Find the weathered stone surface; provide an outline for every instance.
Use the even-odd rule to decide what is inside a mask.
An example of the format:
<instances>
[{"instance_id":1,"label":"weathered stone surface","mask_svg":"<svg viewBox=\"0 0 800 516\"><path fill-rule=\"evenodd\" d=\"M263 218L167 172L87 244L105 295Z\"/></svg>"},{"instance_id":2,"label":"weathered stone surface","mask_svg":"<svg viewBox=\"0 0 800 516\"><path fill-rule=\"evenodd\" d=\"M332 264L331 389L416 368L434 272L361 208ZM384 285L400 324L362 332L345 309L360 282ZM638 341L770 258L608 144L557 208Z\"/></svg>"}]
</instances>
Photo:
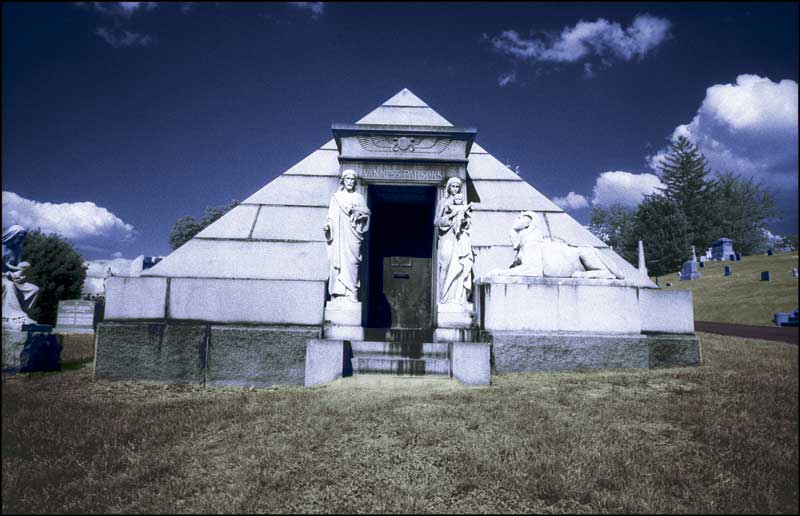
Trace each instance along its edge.
<instances>
[{"instance_id":1,"label":"weathered stone surface","mask_svg":"<svg viewBox=\"0 0 800 516\"><path fill-rule=\"evenodd\" d=\"M475 260L473 268L474 278L480 278L486 275L491 271L495 269L509 267L514 261L516 252L510 244L503 246L498 245L488 246L480 246L474 245L473 250L475 254Z\"/></svg>"},{"instance_id":2,"label":"weathered stone surface","mask_svg":"<svg viewBox=\"0 0 800 516\"><path fill-rule=\"evenodd\" d=\"M95 378L111 379L144 380L171 383L202 383L204 379L205 357L207 342L207 325L152 323L117 323L103 322L97 326L97 347L95 357Z\"/></svg>"},{"instance_id":3,"label":"weathered stone surface","mask_svg":"<svg viewBox=\"0 0 800 516\"><path fill-rule=\"evenodd\" d=\"M692 293L690 290L665 290L641 288L639 292L639 308L642 327L642 331L684 334L690 334L694 332Z\"/></svg>"},{"instance_id":4,"label":"weathered stone surface","mask_svg":"<svg viewBox=\"0 0 800 516\"><path fill-rule=\"evenodd\" d=\"M327 145L309 155L286 171L284 175L334 176L338 177L340 173L340 168L338 158L338 151L334 139L331 147Z\"/></svg>"},{"instance_id":5,"label":"weathered stone surface","mask_svg":"<svg viewBox=\"0 0 800 516\"><path fill-rule=\"evenodd\" d=\"M169 315L171 319L200 320L212 322L278 324L322 324L325 281L283 281L257 280L172 278L170 284Z\"/></svg>"},{"instance_id":6,"label":"weathered stone surface","mask_svg":"<svg viewBox=\"0 0 800 516\"><path fill-rule=\"evenodd\" d=\"M274 384L290 384L303 385L306 365L306 340L319 338L319 330L315 328L277 328L221 326L211 325L210 330L206 383L210 385L243 386L270 386Z\"/></svg>"},{"instance_id":7,"label":"weathered stone surface","mask_svg":"<svg viewBox=\"0 0 800 516\"><path fill-rule=\"evenodd\" d=\"M428 107L428 105L406 88L403 88L402 90L386 101L382 104L383 106L404 107Z\"/></svg>"},{"instance_id":8,"label":"weathered stone surface","mask_svg":"<svg viewBox=\"0 0 800 516\"><path fill-rule=\"evenodd\" d=\"M143 272L142 277L157 276L210 278L326 280L329 275L324 242L275 242L194 239L188 242L165 258L155 266Z\"/></svg>"},{"instance_id":9,"label":"weathered stone surface","mask_svg":"<svg viewBox=\"0 0 800 516\"><path fill-rule=\"evenodd\" d=\"M605 261L610 262L616 270L622 274L626 282L637 287L652 288L659 288L651 279L636 268L609 248L598 248L598 251Z\"/></svg>"},{"instance_id":10,"label":"weathered stone surface","mask_svg":"<svg viewBox=\"0 0 800 516\"><path fill-rule=\"evenodd\" d=\"M454 342L452 345L452 376L462 383L469 385L489 385L491 372L490 363L490 346L488 343L476 342Z\"/></svg>"},{"instance_id":11,"label":"weathered stone surface","mask_svg":"<svg viewBox=\"0 0 800 516\"><path fill-rule=\"evenodd\" d=\"M511 246L508 230L512 225L515 218L519 215L519 211L475 211L472 215L471 237L472 245L481 247L490 246ZM543 219L539 213L539 218L536 222L537 227L547 229Z\"/></svg>"},{"instance_id":12,"label":"weathered stone surface","mask_svg":"<svg viewBox=\"0 0 800 516\"><path fill-rule=\"evenodd\" d=\"M518 175L507 167L493 156L489 154L474 142L469 157L469 161L467 167L467 172L473 181L486 180L494 180L523 181Z\"/></svg>"},{"instance_id":13,"label":"weathered stone surface","mask_svg":"<svg viewBox=\"0 0 800 516\"><path fill-rule=\"evenodd\" d=\"M2 333L2 370L18 370L20 365L20 354L27 338L27 332L3 328Z\"/></svg>"},{"instance_id":14,"label":"weathered stone surface","mask_svg":"<svg viewBox=\"0 0 800 516\"><path fill-rule=\"evenodd\" d=\"M52 329L52 333L62 334L69 333L75 333L94 334L94 328L97 309L95 301L73 299L75 300L63 300L58 302L57 320L56 327Z\"/></svg>"},{"instance_id":15,"label":"weathered stone surface","mask_svg":"<svg viewBox=\"0 0 800 516\"><path fill-rule=\"evenodd\" d=\"M544 215L551 237L561 239L567 243L576 246L590 246L600 248L609 247L566 213L546 213Z\"/></svg>"},{"instance_id":16,"label":"weathered stone surface","mask_svg":"<svg viewBox=\"0 0 800 516\"><path fill-rule=\"evenodd\" d=\"M627 333L639 333L641 329L636 289L619 280L519 277L492 277L482 280L483 323L486 330L510 331L514 330Z\"/></svg>"},{"instance_id":17,"label":"weathered stone surface","mask_svg":"<svg viewBox=\"0 0 800 516\"><path fill-rule=\"evenodd\" d=\"M322 228L326 220L327 209L323 207L306 207L268 206L261 206L261 208L252 233L252 239L267 239L313 241L326 241Z\"/></svg>"},{"instance_id":18,"label":"weathered stone surface","mask_svg":"<svg viewBox=\"0 0 800 516\"><path fill-rule=\"evenodd\" d=\"M402 106L390 106L383 105L370 112L355 123L360 124L376 124L399 125L422 126L452 126L452 124L432 109L428 107Z\"/></svg>"},{"instance_id":19,"label":"weathered stone surface","mask_svg":"<svg viewBox=\"0 0 800 516\"><path fill-rule=\"evenodd\" d=\"M515 332L492 332L492 348L493 368L495 373L534 371L547 371L581 369L626 368L640 368L696 365L701 362L699 339L691 335L638 335L543 333Z\"/></svg>"},{"instance_id":20,"label":"weathered stone surface","mask_svg":"<svg viewBox=\"0 0 800 516\"><path fill-rule=\"evenodd\" d=\"M510 372L608 368L645 368L649 366L649 349L640 335L565 334L559 333L493 332L492 352L494 369L498 373Z\"/></svg>"},{"instance_id":21,"label":"weathered stone surface","mask_svg":"<svg viewBox=\"0 0 800 516\"><path fill-rule=\"evenodd\" d=\"M342 377L344 365L344 342L341 340L329 340L309 339L306 344L306 357L304 383L305 387L309 387L330 382L338 378Z\"/></svg>"},{"instance_id":22,"label":"weathered stone surface","mask_svg":"<svg viewBox=\"0 0 800 516\"><path fill-rule=\"evenodd\" d=\"M163 319L165 315L167 288L167 278L133 277L122 277L118 276L109 278L106 283L106 293L105 320L146 319Z\"/></svg>"},{"instance_id":23,"label":"weathered stone surface","mask_svg":"<svg viewBox=\"0 0 800 516\"><path fill-rule=\"evenodd\" d=\"M501 211L516 210L520 211L524 210L562 212L560 208L536 190L529 184L523 181L514 180L506 181L487 181L473 180L473 184L481 201L474 204L474 211L491 210L497 210Z\"/></svg>"},{"instance_id":24,"label":"weathered stone surface","mask_svg":"<svg viewBox=\"0 0 800 516\"><path fill-rule=\"evenodd\" d=\"M240 204L234 208L196 235L197 238L203 238L244 239L249 237L253 226L258 209L258 205L252 205Z\"/></svg>"},{"instance_id":25,"label":"weathered stone surface","mask_svg":"<svg viewBox=\"0 0 800 516\"><path fill-rule=\"evenodd\" d=\"M649 367L686 366L698 365L702 363L702 354L700 342L698 337L694 335L682 335L666 334L664 335L648 335L646 341L649 351Z\"/></svg>"},{"instance_id":26,"label":"weathered stone surface","mask_svg":"<svg viewBox=\"0 0 800 516\"><path fill-rule=\"evenodd\" d=\"M331 195L338 189L338 178L333 176L315 176L281 175L245 200L244 203L251 204L316 206L327 206Z\"/></svg>"}]
</instances>

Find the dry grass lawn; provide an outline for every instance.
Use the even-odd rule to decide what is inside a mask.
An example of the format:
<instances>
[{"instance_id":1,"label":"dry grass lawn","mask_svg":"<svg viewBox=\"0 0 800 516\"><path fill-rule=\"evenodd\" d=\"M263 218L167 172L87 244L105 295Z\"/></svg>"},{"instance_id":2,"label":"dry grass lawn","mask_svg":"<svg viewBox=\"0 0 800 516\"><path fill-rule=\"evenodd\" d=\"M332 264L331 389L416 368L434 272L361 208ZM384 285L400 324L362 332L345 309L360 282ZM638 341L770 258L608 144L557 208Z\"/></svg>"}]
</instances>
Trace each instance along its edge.
<instances>
[{"instance_id":1,"label":"dry grass lawn","mask_svg":"<svg viewBox=\"0 0 800 516\"><path fill-rule=\"evenodd\" d=\"M312 389L293 387L250 390L93 381L91 365L59 373L5 376L2 391L2 513L424 512L655 513L798 513L798 347L792 345L700 333L705 363L699 367L665 369L499 375L488 388L467 388L447 380L350 378Z\"/></svg>"}]
</instances>

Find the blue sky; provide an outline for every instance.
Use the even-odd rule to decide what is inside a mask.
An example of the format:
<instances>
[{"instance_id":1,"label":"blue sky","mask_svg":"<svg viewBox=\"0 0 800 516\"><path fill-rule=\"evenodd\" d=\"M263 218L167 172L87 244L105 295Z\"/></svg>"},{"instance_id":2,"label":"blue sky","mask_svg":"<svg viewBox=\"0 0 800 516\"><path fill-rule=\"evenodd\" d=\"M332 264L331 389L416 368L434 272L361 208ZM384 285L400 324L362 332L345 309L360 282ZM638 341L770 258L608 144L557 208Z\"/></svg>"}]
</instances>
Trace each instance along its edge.
<instances>
[{"instance_id":1,"label":"blue sky","mask_svg":"<svg viewBox=\"0 0 800 516\"><path fill-rule=\"evenodd\" d=\"M585 224L593 203L636 203L659 184L651 165L677 134L688 134L708 156L712 169L756 177L775 192L783 219L771 224L774 233L797 233L798 162L797 151L798 8L796 3L240 3L2 3L2 119L3 227L15 222L65 234L88 259L169 254L168 231L182 215L201 216L205 207L247 197L331 138L331 123L352 123L406 86L455 125L477 127L479 143Z\"/></svg>"}]
</instances>

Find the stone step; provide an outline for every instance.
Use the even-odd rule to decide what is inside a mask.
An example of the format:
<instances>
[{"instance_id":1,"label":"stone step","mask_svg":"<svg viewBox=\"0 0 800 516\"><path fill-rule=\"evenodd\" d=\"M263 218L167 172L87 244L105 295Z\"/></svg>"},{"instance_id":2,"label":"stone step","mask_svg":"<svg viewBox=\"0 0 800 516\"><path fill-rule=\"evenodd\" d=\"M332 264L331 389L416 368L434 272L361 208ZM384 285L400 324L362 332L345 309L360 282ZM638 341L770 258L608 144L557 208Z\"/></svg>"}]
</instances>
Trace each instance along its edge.
<instances>
[{"instance_id":1,"label":"stone step","mask_svg":"<svg viewBox=\"0 0 800 516\"><path fill-rule=\"evenodd\" d=\"M417 359L422 358L448 358L448 343L419 343L401 342L361 341L351 341L351 347L354 356L359 356L367 354L372 355L383 355L389 357L393 357L397 356Z\"/></svg>"},{"instance_id":2,"label":"stone step","mask_svg":"<svg viewBox=\"0 0 800 516\"><path fill-rule=\"evenodd\" d=\"M393 342L418 342L431 341L433 338L433 330L425 328L368 328L364 328L365 340L377 340Z\"/></svg>"},{"instance_id":3,"label":"stone step","mask_svg":"<svg viewBox=\"0 0 800 516\"><path fill-rule=\"evenodd\" d=\"M446 378L450 378L450 360L446 358L428 358L420 359L400 357L392 357L384 355L363 355L351 359L354 374L377 374L419 376L440 376Z\"/></svg>"}]
</instances>

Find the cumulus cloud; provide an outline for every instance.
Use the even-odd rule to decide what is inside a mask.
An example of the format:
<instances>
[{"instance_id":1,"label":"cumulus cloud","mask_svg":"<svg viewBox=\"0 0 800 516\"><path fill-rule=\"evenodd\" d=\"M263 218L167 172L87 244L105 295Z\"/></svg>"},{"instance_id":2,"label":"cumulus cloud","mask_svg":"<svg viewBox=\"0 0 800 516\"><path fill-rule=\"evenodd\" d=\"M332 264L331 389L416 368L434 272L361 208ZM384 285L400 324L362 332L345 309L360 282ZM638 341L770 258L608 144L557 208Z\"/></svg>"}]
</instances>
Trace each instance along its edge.
<instances>
[{"instance_id":1,"label":"cumulus cloud","mask_svg":"<svg viewBox=\"0 0 800 516\"><path fill-rule=\"evenodd\" d=\"M115 48L139 46L146 46L153 43L153 37L149 35L132 32L119 28L112 28L100 27L96 29L95 33L110 45Z\"/></svg>"},{"instance_id":2,"label":"cumulus cloud","mask_svg":"<svg viewBox=\"0 0 800 516\"><path fill-rule=\"evenodd\" d=\"M607 60L613 58L629 61L635 58L641 59L650 51L664 41L669 36L670 20L640 13L626 29L616 22L610 22L602 18L592 22L582 20L572 27L564 27L558 36L524 37L514 30L506 30L488 40L498 52L524 60L555 63L574 62L594 56Z\"/></svg>"},{"instance_id":3,"label":"cumulus cloud","mask_svg":"<svg viewBox=\"0 0 800 516\"><path fill-rule=\"evenodd\" d=\"M290 6L303 10L309 11L313 19L317 19L323 14L325 7L324 2L288 2Z\"/></svg>"},{"instance_id":4,"label":"cumulus cloud","mask_svg":"<svg viewBox=\"0 0 800 516\"><path fill-rule=\"evenodd\" d=\"M553 197L553 202L563 209L568 210L576 210L586 208L589 206L587 199L582 195L571 191L564 197Z\"/></svg>"},{"instance_id":5,"label":"cumulus cloud","mask_svg":"<svg viewBox=\"0 0 800 516\"><path fill-rule=\"evenodd\" d=\"M680 136L684 136L694 142L707 159L712 170L719 172L730 171L746 177L753 177L763 180L768 185L784 187L792 185L797 189L798 155L798 86L795 81L786 79L776 82L756 75L744 74L737 77L735 84L717 84L708 88L704 99L691 122L677 126L672 135L673 142ZM647 157L648 164L655 170L668 149L665 148Z\"/></svg>"},{"instance_id":6,"label":"cumulus cloud","mask_svg":"<svg viewBox=\"0 0 800 516\"><path fill-rule=\"evenodd\" d=\"M498 78L498 85L503 88L509 84L517 82L516 72L508 72L501 74Z\"/></svg>"},{"instance_id":7,"label":"cumulus cloud","mask_svg":"<svg viewBox=\"0 0 800 516\"><path fill-rule=\"evenodd\" d=\"M132 225L126 223L105 208L99 207L92 202L58 203L41 202L24 198L13 192L2 191L2 216L4 225L18 224L30 230L40 229L46 233L57 233L75 243L78 248L93 250L102 250L109 247L132 242L138 234Z\"/></svg>"},{"instance_id":8,"label":"cumulus cloud","mask_svg":"<svg viewBox=\"0 0 800 516\"><path fill-rule=\"evenodd\" d=\"M656 193L657 189L665 186L656 175L647 173L638 174L622 171L607 171L599 175L593 188L592 204L603 206L618 204L629 207L635 207L642 202L644 196Z\"/></svg>"}]
</instances>

